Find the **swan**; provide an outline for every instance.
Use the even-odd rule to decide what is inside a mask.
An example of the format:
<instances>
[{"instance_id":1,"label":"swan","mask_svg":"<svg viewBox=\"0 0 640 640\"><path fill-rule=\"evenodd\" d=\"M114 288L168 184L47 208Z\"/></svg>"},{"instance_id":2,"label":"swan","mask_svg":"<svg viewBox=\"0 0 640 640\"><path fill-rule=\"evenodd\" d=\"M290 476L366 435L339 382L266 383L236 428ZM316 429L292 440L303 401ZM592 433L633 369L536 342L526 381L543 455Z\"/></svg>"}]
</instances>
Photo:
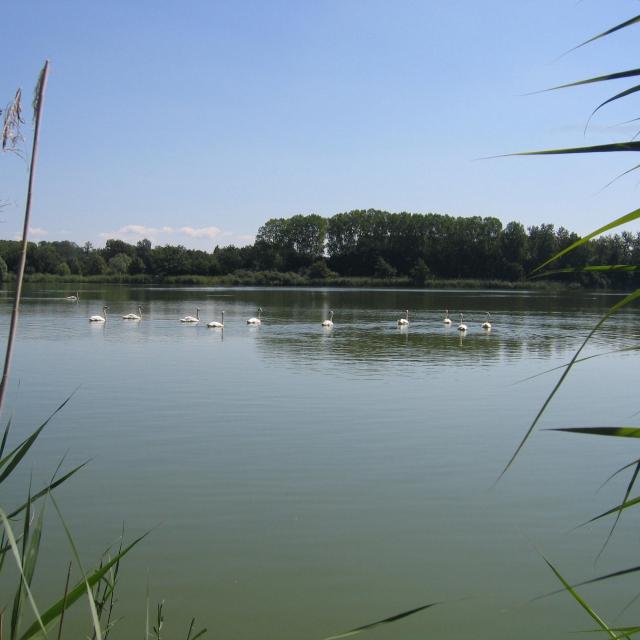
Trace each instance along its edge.
<instances>
[{"instance_id":1,"label":"swan","mask_svg":"<svg viewBox=\"0 0 640 640\"><path fill-rule=\"evenodd\" d=\"M79 299L79 295L78 291L76 291L76 295L67 296L65 299L69 301L78 301Z\"/></svg>"},{"instance_id":2,"label":"swan","mask_svg":"<svg viewBox=\"0 0 640 640\"><path fill-rule=\"evenodd\" d=\"M185 323L198 323L199 321L199 308L196 308L196 317L190 316L184 316L186 317L180 319L180 322Z\"/></svg>"},{"instance_id":3,"label":"swan","mask_svg":"<svg viewBox=\"0 0 640 640\"><path fill-rule=\"evenodd\" d=\"M213 328L224 328L224 311L222 311L221 314L221 322L213 321L209 322L206 327Z\"/></svg>"},{"instance_id":4,"label":"swan","mask_svg":"<svg viewBox=\"0 0 640 640\"><path fill-rule=\"evenodd\" d=\"M104 316L94 315L89 318L90 323L91 322L97 322L101 323L106 322L108 307L104 305L103 310Z\"/></svg>"},{"instance_id":5,"label":"swan","mask_svg":"<svg viewBox=\"0 0 640 640\"><path fill-rule=\"evenodd\" d=\"M405 326L409 325L409 313L408 308L405 312L406 316L405 318L401 318L397 320L397 325L400 326Z\"/></svg>"},{"instance_id":6,"label":"swan","mask_svg":"<svg viewBox=\"0 0 640 640\"><path fill-rule=\"evenodd\" d=\"M447 325L451 325L451 320L449 317L449 313L447 308L445 311L445 318L443 319L443 323Z\"/></svg>"},{"instance_id":7,"label":"swan","mask_svg":"<svg viewBox=\"0 0 640 640\"><path fill-rule=\"evenodd\" d=\"M142 318L142 306L138 306L138 314L130 313L122 316L122 319L131 320L141 320Z\"/></svg>"},{"instance_id":8,"label":"swan","mask_svg":"<svg viewBox=\"0 0 640 640\"><path fill-rule=\"evenodd\" d=\"M464 314L460 313L460 323L457 328L459 332L466 332L467 330L467 325L463 323L463 315Z\"/></svg>"},{"instance_id":9,"label":"swan","mask_svg":"<svg viewBox=\"0 0 640 640\"><path fill-rule=\"evenodd\" d=\"M485 320L481 325L483 329L488 330L490 330L492 327L491 323L489 321L490 315L489 311L488 313L487 311Z\"/></svg>"},{"instance_id":10,"label":"swan","mask_svg":"<svg viewBox=\"0 0 640 640\"><path fill-rule=\"evenodd\" d=\"M262 310L260 306L258 309L258 317L253 317L249 318L246 322L248 324L252 324L254 325L261 324L261 316Z\"/></svg>"},{"instance_id":11,"label":"swan","mask_svg":"<svg viewBox=\"0 0 640 640\"><path fill-rule=\"evenodd\" d=\"M325 320L322 322L322 326L330 328L334 326L333 319L334 312L331 309L329 312L329 318Z\"/></svg>"}]
</instances>

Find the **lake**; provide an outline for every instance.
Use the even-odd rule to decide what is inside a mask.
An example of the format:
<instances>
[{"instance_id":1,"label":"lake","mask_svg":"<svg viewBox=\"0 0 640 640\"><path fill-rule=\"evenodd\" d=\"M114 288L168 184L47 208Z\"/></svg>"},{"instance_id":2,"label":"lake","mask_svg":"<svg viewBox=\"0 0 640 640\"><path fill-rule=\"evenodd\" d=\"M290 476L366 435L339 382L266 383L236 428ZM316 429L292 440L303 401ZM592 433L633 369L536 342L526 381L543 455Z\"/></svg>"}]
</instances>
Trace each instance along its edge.
<instances>
[{"instance_id":1,"label":"lake","mask_svg":"<svg viewBox=\"0 0 640 640\"><path fill-rule=\"evenodd\" d=\"M322 638L432 602L444 603L371 633L372 637L514 638L564 637L568 632L593 628L594 624L567 594L529 602L560 585L539 554L543 553L573 582L634 565L638 513L628 510L598 563L594 562L613 521L576 527L621 501L629 476L622 474L600 490L608 475L639 456L633 441L558 433L547 429L566 426L629 425L638 422L638 354L616 351L638 343L640 316L632 307L609 320L589 343L584 355L614 352L576 365L511 469L494 484L561 372L555 371L524 382L518 381L568 362L595 323L621 295L575 292L175 288L85 285L77 303L64 300L76 287L30 284L25 292L6 415L13 412L12 443L27 435L76 388L73 398L48 426L3 496L3 507L24 500L31 473L34 489L46 482L64 456L63 470L91 458L90 463L55 494L87 570L124 527L127 539L153 529L122 565L118 637L143 637L147 583L152 605L164 599L168 637L184 637L192 615L218 638ZM53 508L48 504L44 551L33 588L41 607L62 594L70 552ZM615 618L637 591L633 576L580 590L611 624L637 624L637 606ZM4 290L0 310L5 336L12 302ZM105 304L110 306L106 324L88 322ZM144 308L141 322L120 319L140 304ZM225 331L205 327L225 310ZM200 325L181 324L178 318L194 314L200 307ZM462 338L455 329L461 311L470 330ZM395 324L408 307L411 325L405 330ZM488 334L479 327L489 310L494 328ZM320 327L330 309L335 312L333 330ZM245 324L263 308L262 326ZM447 307L454 322L449 329L441 322Z\"/></svg>"}]
</instances>

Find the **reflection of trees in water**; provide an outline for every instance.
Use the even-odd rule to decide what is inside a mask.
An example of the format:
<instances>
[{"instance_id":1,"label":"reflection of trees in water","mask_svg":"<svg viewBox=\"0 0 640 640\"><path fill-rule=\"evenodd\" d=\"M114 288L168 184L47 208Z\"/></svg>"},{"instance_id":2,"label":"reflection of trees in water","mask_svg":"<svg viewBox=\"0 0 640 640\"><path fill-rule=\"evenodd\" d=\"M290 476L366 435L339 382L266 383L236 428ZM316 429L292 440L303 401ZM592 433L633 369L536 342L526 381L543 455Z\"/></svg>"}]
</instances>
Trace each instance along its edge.
<instances>
[{"instance_id":1,"label":"reflection of trees in water","mask_svg":"<svg viewBox=\"0 0 640 640\"><path fill-rule=\"evenodd\" d=\"M280 327L274 332L264 331L256 342L256 348L265 359L285 359L294 366L306 366L330 362L345 363L357 366L366 364L374 372L383 372L385 366L392 368L404 365L451 366L471 365L475 367L503 362L507 363L530 359L569 360L590 329L589 323L584 320L572 324L542 321L538 321L494 329L488 332L474 327L461 336L454 326L450 329L377 327L373 325L362 327L338 325L332 330L305 326ZM590 353L625 348L635 343L639 334L640 322L627 326L620 326L600 334L598 347Z\"/></svg>"}]
</instances>

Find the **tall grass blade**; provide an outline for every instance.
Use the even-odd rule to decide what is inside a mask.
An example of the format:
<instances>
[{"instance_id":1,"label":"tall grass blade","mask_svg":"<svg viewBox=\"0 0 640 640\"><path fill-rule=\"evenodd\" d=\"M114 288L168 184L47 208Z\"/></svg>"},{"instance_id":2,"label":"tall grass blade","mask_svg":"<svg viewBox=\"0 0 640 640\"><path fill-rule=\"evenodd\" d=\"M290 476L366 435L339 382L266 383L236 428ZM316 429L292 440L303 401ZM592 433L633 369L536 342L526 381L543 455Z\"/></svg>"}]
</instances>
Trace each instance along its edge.
<instances>
[{"instance_id":1,"label":"tall grass blade","mask_svg":"<svg viewBox=\"0 0 640 640\"><path fill-rule=\"evenodd\" d=\"M545 429L551 431L594 435L632 438L640 438L640 428L636 427L628 427L625 426L621 427L570 427Z\"/></svg>"},{"instance_id":2,"label":"tall grass blade","mask_svg":"<svg viewBox=\"0 0 640 640\"><path fill-rule=\"evenodd\" d=\"M635 300L640 297L640 289L626 296L620 301L611 307L591 330L574 355L550 393L545 400L530 426L503 470L498 478L498 480L503 476L512 464L527 440L549 404L577 360L580 354L588 342L595 333L609 317Z\"/></svg>"},{"instance_id":3,"label":"tall grass blade","mask_svg":"<svg viewBox=\"0 0 640 640\"><path fill-rule=\"evenodd\" d=\"M569 50L569 52L573 51L594 41L614 33L620 30L633 25L640 22L640 14L615 26L610 28L603 32L592 37Z\"/></svg>"},{"instance_id":4,"label":"tall grass blade","mask_svg":"<svg viewBox=\"0 0 640 640\"><path fill-rule=\"evenodd\" d=\"M123 549L124 550L99 569L82 579L70 590L66 596L57 601L46 610L42 614L41 618L44 625L48 625L62 614L62 612L68 609L79 599L86 593L86 584L92 587L99 582L102 578L111 568L111 567L123 557L135 546L149 534L146 533L136 539ZM20 638L20 640L29 640L34 637L40 632L40 628L35 623L26 630Z\"/></svg>"},{"instance_id":5,"label":"tall grass blade","mask_svg":"<svg viewBox=\"0 0 640 640\"><path fill-rule=\"evenodd\" d=\"M79 465L64 475L41 490L35 493L31 498L31 503L48 494L54 489L62 484L85 466L88 462L88 461ZM28 502L24 503L8 514L8 518L12 519L21 513L28 506Z\"/></svg>"},{"instance_id":6,"label":"tall grass blade","mask_svg":"<svg viewBox=\"0 0 640 640\"><path fill-rule=\"evenodd\" d=\"M16 279L16 289L12 313L10 322L2 376L0 380L0 415L2 414L11 364L17 329L21 296L25 270L32 201L34 189L36 161L37 161L42 109L50 62L46 61L40 74L36 88L36 95L34 99L34 116L35 126L33 138L24 218L19 262Z\"/></svg>"},{"instance_id":7,"label":"tall grass blade","mask_svg":"<svg viewBox=\"0 0 640 640\"><path fill-rule=\"evenodd\" d=\"M592 265L581 267L567 267L530 275L532 279L547 277L553 275L571 273L585 273L618 272L632 272L640 270L640 265L617 264L615 265Z\"/></svg>"},{"instance_id":8,"label":"tall grass blade","mask_svg":"<svg viewBox=\"0 0 640 640\"><path fill-rule=\"evenodd\" d=\"M636 504L640 503L640 497L637 497L630 500L625 501L622 503L591 519L583 524L588 524L596 521L611 514L619 512L636 505Z\"/></svg>"},{"instance_id":9,"label":"tall grass blade","mask_svg":"<svg viewBox=\"0 0 640 640\"><path fill-rule=\"evenodd\" d=\"M25 456L42 431L58 412L60 412L78 390L76 389L66 398L32 434L3 458L0 461L0 468L7 466L0 475L0 483L6 479Z\"/></svg>"},{"instance_id":10,"label":"tall grass blade","mask_svg":"<svg viewBox=\"0 0 640 640\"><path fill-rule=\"evenodd\" d=\"M620 72L616 72L581 80L555 86L535 92L533 94L552 91L594 83L632 77L640 75L640 69L638 68Z\"/></svg>"},{"instance_id":11,"label":"tall grass blade","mask_svg":"<svg viewBox=\"0 0 640 640\"><path fill-rule=\"evenodd\" d=\"M99 619L97 612L92 590L81 562L77 548L56 501L51 494L52 502L61 522L84 582L86 586L87 596L95 633L97 640L102 640L102 632Z\"/></svg>"},{"instance_id":12,"label":"tall grass blade","mask_svg":"<svg viewBox=\"0 0 640 640\"><path fill-rule=\"evenodd\" d=\"M559 580L560 580L564 587L569 593L598 625L609 637L615 640L619 637L614 633L604 621L588 604L564 578L548 559L543 556L543 559Z\"/></svg>"},{"instance_id":13,"label":"tall grass blade","mask_svg":"<svg viewBox=\"0 0 640 640\"><path fill-rule=\"evenodd\" d=\"M44 504L35 521L34 525L30 531L25 528L23 535L23 563L25 579L28 586L31 587L37 563L42 534L45 508ZM21 580L14 605L15 617L15 628L13 624L13 615L12 618L12 632L11 637L17 637L17 632L20 624L24 589ZM30 514L28 513L24 515L26 521Z\"/></svg>"},{"instance_id":14,"label":"tall grass blade","mask_svg":"<svg viewBox=\"0 0 640 640\"><path fill-rule=\"evenodd\" d=\"M620 577L640 571L640 565L629 568L609 573L608 573L598 577L586 580L573 584L571 588L575 588L588 585L618 577ZM532 602L565 592L565 588L561 588L536 597L531 600Z\"/></svg>"},{"instance_id":15,"label":"tall grass blade","mask_svg":"<svg viewBox=\"0 0 640 640\"><path fill-rule=\"evenodd\" d=\"M636 346L628 347L606 351L577 359L574 364L582 363L591 359L622 352L633 351L640 350L640 345ZM570 363L565 363L538 373L516 381L510 384L509 386L515 386L552 372L566 368Z\"/></svg>"},{"instance_id":16,"label":"tall grass blade","mask_svg":"<svg viewBox=\"0 0 640 640\"><path fill-rule=\"evenodd\" d=\"M427 609L442 603L443 602L436 602L418 607L389 617L384 619L355 628L349 631L345 632L325 638L323 640L336 640L358 634L372 629L379 626L389 624L410 616Z\"/></svg>"},{"instance_id":17,"label":"tall grass blade","mask_svg":"<svg viewBox=\"0 0 640 640\"><path fill-rule=\"evenodd\" d=\"M71 574L72 562L69 562L64 591L62 609L59 622L57 640L61 640L63 626L66 608L67 597L69 588L70 576Z\"/></svg>"},{"instance_id":18,"label":"tall grass blade","mask_svg":"<svg viewBox=\"0 0 640 640\"><path fill-rule=\"evenodd\" d=\"M42 631L46 637L46 630L29 586L26 580L21 559L21 555L17 545L16 539L8 519L4 511L0 507L0 517L15 560L26 590L28 598L36 619L32 626L36 633Z\"/></svg>"},{"instance_id":19,"label":"tall grass blade","mask_svg":"<svg viewBox=\"0 0 640 640\"><path fill-rule=\"evenodd\" d=\"M624 97L640 91L640 85L636 85L632 87L621 92L606 100L596 107L588 118L587 123L585 127L585 132L587 128L590 121L597 112L604 106Z\"/></svg>"},{"instance_id":20,"label":"tall grass blade","mask_svg":"<svg viewBox=\"0 0 640 640\"><path fill-rule=\"evenodd\" d=\"M13 416L11 416L7 422L0 445L0 459L2 459L6 445L7 440L11 426Z\"/></svg>"}]
</instances>

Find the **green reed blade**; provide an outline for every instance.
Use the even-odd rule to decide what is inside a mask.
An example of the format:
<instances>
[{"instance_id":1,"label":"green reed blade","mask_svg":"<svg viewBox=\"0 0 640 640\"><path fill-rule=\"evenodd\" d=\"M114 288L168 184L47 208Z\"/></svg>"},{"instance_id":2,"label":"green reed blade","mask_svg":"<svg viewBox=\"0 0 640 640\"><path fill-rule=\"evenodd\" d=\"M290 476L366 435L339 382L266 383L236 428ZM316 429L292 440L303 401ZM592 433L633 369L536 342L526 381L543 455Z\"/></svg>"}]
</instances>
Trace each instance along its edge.
<instances>
[{"instance_id":1,"label":"green reed blade","mask_svg":"<svg viewBox=\"0 0 640 640\"><path fill-rule=\"evenodd\" d=\"M615 26L610 28L603 32L592 37L569 50L569 52L573 51L594 41L609 35L620 30L633 25L640 22L640 14Z\"/></svg>"},{"instance_id":2,"label":"green reed blade","mask_svg":"<svg viewBox=\"0 0 640 640\"><path fill-rule=\"evenodd\" d=\"M76 393L77 389L64 400L34 432L0 461L0 468L6 465L6 467L0 475L0 483L7 478L24 457L36 440L42 431L58 412L60 412Z\"/></svg>"},{"instance_id":3,"label":"green reed blade","mask_svg":"<svg viewBox=\"0 0 640 640\"><path fill-rule=\"evenodd\" d=\"M581 363L591 359L622 352L640 350L640 345L636 346L628 347L606 351L577 359L574 363L575 364ZM562 369L570 365L569 363L565 363L538 373L516 381L507 386L514 386L528 381L555 371Z\"/></svg>"},{"instance_id":4,"label":"green reed blade","mask_svg":"<svg viewBox=\"0 0 640 640\"><path fill-rule=\"evenodd\" d=\"M602 619L574 589L564 578L548 559L543 556L543 559L563 585L565 589L580 605L598 625L602 630L606 632L609 637L617 640L618 636L614 633Z\"/></svg>"},{"instance_id":5,"label":"green reed blade","mask_svg":"<svg viewBox=\"0 0 640 640\"><path fill-rule=\"evenodd\" d=\"M625 426L621 427L606 427L577 427L555 428L546 429L544 430L552 431L574 433L594 435L619 437L632 438L640 438L640 428L636 427L629 427Z\"/></svg>"},{"instance_id":6,"label":"green reed blade","mask_svg":"<svg viewBox=\"0 0 640 640\"><path fill-rule=\"evenodd\" d=\"M31 498L31 503L48 494L67 480L86 465L90 461L86 461L76 467L54 482L53 482L41 490L35 493ZM28 507L28 503L26 502L7 515L10 519L15 517L22 511Z\"/></svg>"},{"instance_id":7,"label":"green reed blade","mask_svg":"<svg viewBox=\"0 0 640 640\"><path fill-rule=\"evenodd\" d=\"M10 416L5 427L3 434L2 440L0 444L0 458L1 460L5 449L8 436L11 426L13 416Z\"/></svg>"},{"instance_id":8,"label":"green reed blade","mask_svg":"<svg viewBox=\"0 0 640 640\"><path fill-rule=\"evenodd\" d=\"M640 503L640 497L636 497L636 498L626 501L615 507L608 510L584 523L584 524L588 524L598 520L609 515L626 509L636 505L636 504Z\"/></svg>"},{"instance_id":9,"label":"green reed blade","mask_svg":"<svg viewBox=\"0 0 640 640\"><path fill-rule=\"evenodd\" d=\"M4 511L0 507L0 520L1 520L15 560L26 590L29 601L37 621L33 622L34 631L39 633L41 630L46 637L46 630L29 586L26 580L21 559L21 555L12 529L7 516Z\"/></svg>"},{"instance_id":10,"label":"green reed blade","mask_svg":"<svg viewBox=\"0 0 640 640\"><path fill-rule=\"evenodd\" d=\"M82 566L81 560L74 540L58 506L52 494L51 499L55 509L61 522L81 574L86 588L87 597L91 614L96 640L102 640L102 631L91 587L87 579L87 575Z\"/></svg>"},{"instance_id":11,"label":"green reed blade","mask_svg":"<svg viewBox=\"0 0 640 640\"><path fill-rule=\"evenodd\" d=\"M567 267L539 273L533 274L529 277L533 279L547 277L553 275L569 273L614 272L633 272L640 269L640 265L616 264L618 265L593 265L582 267Z\"/></svg>"},{"instance_id":12,"label":"green reed blade","mask_svg":"<svg viewBox=\"0 0 640 640\"><path fill-rule=\"evenodd\" d=\"M590 115L588 119L585 128L585 131L590 121L597 112L604 106L624 97L640 91L640 85L636 85L632 87L621 92L606 100L596 107Z\"/></svg>"},{"instance_id":13,"label":"green reed blade","mask_svg":"<svg viewBox=\"0 0 640 640\"><path fill-rule=\"evenodd\" d=\"M572 588L575 588L592 584L609 579L623 576L640 571L640 565L626 569L620 570L590 579L579 582L572 585ZM564 593L565 589L563 588L535 597L531 600L532 602L552 596L560 593Z\"/></svg>"},{"instance_id":14,"label":"green reed blade","mask_svg":"<svg viewBox=\"0 0 640 640\"><path fill-rule=\"evenodd\" d=\"M567 88L594 83L632 77L640 75L640 69L632 69L627 71L615 72L568 83L555 86L535 92L530 95Z\"/></svg>"},{"instance_id":15,"label":"green reed blade","mask_svg":"<svg viewBox=\"0 0 640 640\"><path fill-rule=\"evenodd\" d=\"M346 632L324 638L324 640L336 640L361 633L382 625L388 624L415 614L419 612L442 603L443 602L436 602L418 607L389 617L381 620L358 627Z\"/></svg>"},{"instance_id":16,"label":"green reed blade","mask_svg":"<svg viewBox=\"0 0 640 640\"><path fill-rule=\"evenodd\" d=\"M97 583L109 570L113 565L123 557L136 545L149 534L147 532L136 539L123 549L123 551L98 570L96 570L86 577L86 581L82 579L63 597L43 612L41 619L44 625L48 625L57 618L74 603L85 594L87 583L91 587ZM41 630L35 623L23 633L19 640L28 640L35 637Z\"/></svg>"},{"instance_id":17,"label":"green reed blade","mask_svg":"<svg viewBox=\"0 0 640 640\"><path fill-rule=\"evenodd\" d=\"M530 426L506 465L498 477L497 481L504 475L511 465L524 445L552 399L577 360L581 352L591 338L604 322L612 315L635 300L640 297L640 288L635 291L627 296L607 310L607 311L590 332L577 350L552 390L545 400Z\"/></svg>"}]
</instances>

